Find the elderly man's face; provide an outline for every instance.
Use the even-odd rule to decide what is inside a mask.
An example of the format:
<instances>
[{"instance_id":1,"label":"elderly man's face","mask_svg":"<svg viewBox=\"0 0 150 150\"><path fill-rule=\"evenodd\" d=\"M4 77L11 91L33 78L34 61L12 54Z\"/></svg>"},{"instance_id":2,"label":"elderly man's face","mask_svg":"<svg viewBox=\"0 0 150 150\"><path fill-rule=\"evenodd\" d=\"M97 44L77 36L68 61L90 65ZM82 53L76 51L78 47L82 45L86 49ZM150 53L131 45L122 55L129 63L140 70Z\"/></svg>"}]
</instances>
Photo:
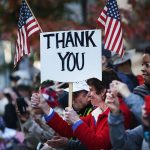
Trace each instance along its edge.
<instances>
[{"instance_id":1,"label":"elderly man's face","mask_svg":"<svg viewBox=\"0 0 150 150\"><path fill-rule=\"evenodd\" d=\"M74 92L73 95L73 102L72 103L74 110L79 111L86 107L89 103L88 98L88 93L85 91L77 91L79 92Z\"/></svg>"},{"instance_id":2,"label":"elderly man's face","mask_svg":"<svg viewBox=\"0 0 150 150\"><path fill-rule=\"evenodd\" d=\"M142 71L145 83L149 85L150 85L150 55L149 54L145 54L143 55L142 66Z\"/></svg>"}]
</instances>

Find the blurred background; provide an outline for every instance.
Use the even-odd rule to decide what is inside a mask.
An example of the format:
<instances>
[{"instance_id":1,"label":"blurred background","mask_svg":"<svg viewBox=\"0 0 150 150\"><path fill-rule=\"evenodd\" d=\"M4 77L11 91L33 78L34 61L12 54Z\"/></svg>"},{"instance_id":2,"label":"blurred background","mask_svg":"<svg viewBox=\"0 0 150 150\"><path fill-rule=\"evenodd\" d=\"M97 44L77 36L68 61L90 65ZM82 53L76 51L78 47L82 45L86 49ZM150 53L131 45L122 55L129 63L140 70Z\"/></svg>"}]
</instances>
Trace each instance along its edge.
<instances>
[{"instance_id":1,"label":"blurred background","mask_svg":"<svg viewBox=\"0 0 150 150\"><path fill-rule=\"evenodd\" d=\"M44 33L45 32L58 31L64 30L81 29L94 29L99 28L96 23L96 21L106 3L106 0L42 0L27 0ZM31 56L24 58L18 66L14 69L13 63L14 59L15 47L15 43L17 36L17 26L20 4L21 6L21 0L0 0L0 87L2 88L7 87L10 83L10 76L14 70L16 70L19 68L25 69L24 65L29 65L32 61L32 65L38 69L40 69L40 58L39 33L38 33L30 38L30 43L32 51ZM118 4L120 9L121 16L123 28L124 40L125 46L127 50L135 48L136 52L132 60L133 66L133 72L136 74L140 74L140 68L141 54L143 50L146 46L150 44L150 0L118 0Z\"/></svg>"}]
</instances>

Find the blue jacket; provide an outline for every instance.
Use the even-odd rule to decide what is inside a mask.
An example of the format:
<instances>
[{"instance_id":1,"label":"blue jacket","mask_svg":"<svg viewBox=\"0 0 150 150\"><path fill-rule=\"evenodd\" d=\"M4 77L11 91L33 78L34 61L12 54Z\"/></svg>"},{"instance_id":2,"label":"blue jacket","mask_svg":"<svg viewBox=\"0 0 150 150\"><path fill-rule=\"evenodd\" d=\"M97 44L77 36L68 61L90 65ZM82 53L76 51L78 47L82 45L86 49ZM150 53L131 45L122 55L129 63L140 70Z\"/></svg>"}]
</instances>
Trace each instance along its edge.
<instances>
[{"instance_id":1,"label":"blue jacket","mask_svg":"<svg viewBox=\"0 0 150 150\"><path fill-rule=\"evenodd\" d=\"M132 93L128 96L128 97L124 99L124 101L128 107L129 107L131 111L135 116L140 123L142 122L141 119L142 114L141 109L141 108L144 103L144 99L140 96L136 94Z\"/></svg>"},{"instance_id":2,"label":"blue jacket","mask_svg":"<svg viewBox=\"0 0 150 150\"><path fill-rule=\"evenodd\" d=\"M123 125L124 120L123 115L121 113L118 115L114 115L111 113L110 112L108 119L108 121L110 129L110 136L112 145L114 150L141 150L143 138L143 129L142 125L139 126L131 130L126 130L125 132L124 123Z\"/></svg>"}]
</instances>

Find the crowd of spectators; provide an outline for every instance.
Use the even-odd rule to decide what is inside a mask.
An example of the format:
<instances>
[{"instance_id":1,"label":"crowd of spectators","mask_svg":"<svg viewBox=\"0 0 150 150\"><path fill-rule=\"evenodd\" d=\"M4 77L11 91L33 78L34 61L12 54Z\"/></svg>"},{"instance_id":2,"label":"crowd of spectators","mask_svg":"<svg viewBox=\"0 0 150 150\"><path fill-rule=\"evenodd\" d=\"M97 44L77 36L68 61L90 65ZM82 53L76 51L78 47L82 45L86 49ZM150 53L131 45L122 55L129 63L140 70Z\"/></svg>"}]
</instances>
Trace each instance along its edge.
<instances>
[{"instance_id":1,"label":"crowd of spectators","mask_svg":"<svg viewBox=\"0 0 150 150\"><path fill-rule=\"evenodd\" d=\"M124 59L121 59L116 56L111 57L111 52L102 48L102 81L96 78L91 78L85 81L73 82L72 107L68 107L68 84L49 80L40 83L40 71L34 67L31 58L30 69L26 69L25 65L21 64L17 71L13 72L10 77L11 85L4 89L0 89L0 150L99 150L101 149L108 150L112 149L117 150L146 150L150 149L150 47L147 47L143 53L142 60L142 72L139 82L137 75L133 74L132 69L131 56L129 51L125 51Z\"/></svg>"}]
</instances>

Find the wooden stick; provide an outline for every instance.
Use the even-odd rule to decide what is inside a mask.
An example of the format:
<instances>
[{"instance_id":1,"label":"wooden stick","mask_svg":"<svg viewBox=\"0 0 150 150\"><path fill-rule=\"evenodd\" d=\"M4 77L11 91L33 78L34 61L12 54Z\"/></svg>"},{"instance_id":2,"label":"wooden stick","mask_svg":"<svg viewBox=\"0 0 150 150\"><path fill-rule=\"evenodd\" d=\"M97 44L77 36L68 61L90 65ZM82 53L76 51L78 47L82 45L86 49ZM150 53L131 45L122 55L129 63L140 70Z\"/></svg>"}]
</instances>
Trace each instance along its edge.
<instances>
[{"instance_id":1,"label":"wooden stick","mask_svg":"<svg viewBox=\"0 0 150 150\"><path fill-rule=\"evenodd\" d=\"M37 23L41 32L43 33L43 31L37 20L30 7L27 1L25 0L26 3L31 12Z\"/></svg>"},{"instance_id":2,"label":"wooden stick","mask_svg":"<svg viewBox=\"0 0 150 150\"><path fill-rule=\"evenodd\" d=\"M71 82L69 82L69 98L68 105L71 109L72 107L72 97L73 87L73 83Z\"/></svg>"}]
</instances>

